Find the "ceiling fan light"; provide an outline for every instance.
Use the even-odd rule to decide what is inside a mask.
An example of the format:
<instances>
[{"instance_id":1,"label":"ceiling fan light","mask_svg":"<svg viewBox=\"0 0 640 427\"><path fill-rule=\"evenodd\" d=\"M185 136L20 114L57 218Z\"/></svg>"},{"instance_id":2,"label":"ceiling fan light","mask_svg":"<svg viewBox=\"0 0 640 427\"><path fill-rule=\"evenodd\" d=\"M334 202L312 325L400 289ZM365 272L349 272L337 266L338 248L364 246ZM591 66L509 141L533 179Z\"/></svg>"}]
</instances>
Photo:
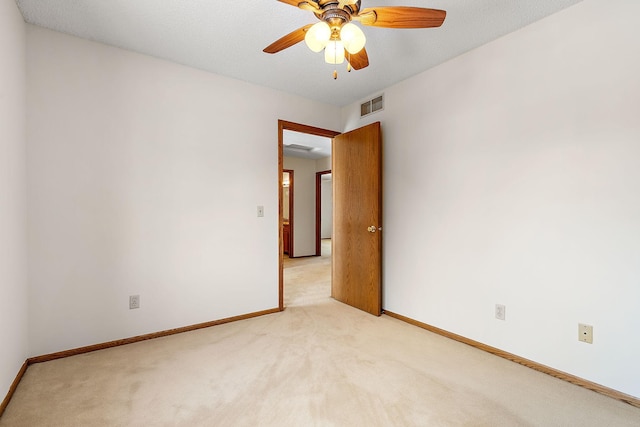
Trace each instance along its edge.
<instances>
[{"instance_id":1,"label":"ceiling fan light","mask_svg":"<svg viewBox=\"0 0 640 427\"><path fill-rule=\"evenodd\" d=\"M331 30L329 26L326 22L322 21L315 24L309 28L305 35L305 42L310 49L315 52L319 52L323 50L329 41L331 36Z\"/></svg>"},{"instance_id":2,"label":"ceiling fan light","mask_svg":"<svg viewBox=\"0 0 640 427\"><path fill-rule=\"evenodd\" d=\"M352 23L346 23L341 29L340 38L344 44L345 49L351 54L356 54L361 51L364 47L366 42L366 38L364 33L359 27Z\"/></svg>"},{"instance_id":3,"label":"ceiling fan light","mask_svg":"<svg viewBox=\"0 0 640 427\"><path fill-rule=\"evenodd\" d=\"M345 57L345 49L343 43L339 40L331 40L327 45L325 49L325 61L330 64L343 64Z\"/></svg>"}]
</instances>

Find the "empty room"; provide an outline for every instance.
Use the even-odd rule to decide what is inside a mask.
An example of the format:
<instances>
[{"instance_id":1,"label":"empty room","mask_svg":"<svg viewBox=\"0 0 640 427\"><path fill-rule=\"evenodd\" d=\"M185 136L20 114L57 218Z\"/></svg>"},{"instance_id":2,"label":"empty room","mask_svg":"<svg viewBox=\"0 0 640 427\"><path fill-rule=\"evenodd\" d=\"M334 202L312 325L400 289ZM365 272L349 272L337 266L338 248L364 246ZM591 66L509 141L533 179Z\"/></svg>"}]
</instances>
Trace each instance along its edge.
<instances>
[{"instance_id":1,"label":"empty room","mask_svg":"<svg viewBox=\"0 0 640 427\"><path fill-rule=\"evenodd\" d=\"M0 426L222 425L635 426L640 424L640 57L640 2L629 0L262 0L258 1L106 0L0 0ZM327 154L312 141L319 137L327 144ZM292 132L309 136L290 142Z\"/></svg>"}]
</instances>

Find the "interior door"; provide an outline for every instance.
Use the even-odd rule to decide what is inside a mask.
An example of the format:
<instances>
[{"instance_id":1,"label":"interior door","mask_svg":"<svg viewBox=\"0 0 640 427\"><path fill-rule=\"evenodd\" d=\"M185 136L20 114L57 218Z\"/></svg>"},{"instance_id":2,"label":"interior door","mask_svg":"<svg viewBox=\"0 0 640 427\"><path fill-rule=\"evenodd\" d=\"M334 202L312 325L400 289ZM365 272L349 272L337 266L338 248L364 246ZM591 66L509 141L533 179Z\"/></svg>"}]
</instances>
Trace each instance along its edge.
<instances>
[{"instance_id":1,"label":"interior door","mask_svg":"<svg viewBox=\"0 0 640 427\"><path fill-rule=\"evenodd\" d=\"M382 307L381 268L381 255L382 241L381 237L382 215L382 153L380 123L378 122L334 137L332 145L333 200L332 281L332 298L375 315L380 316Z\"/></svg>"}]
</instances>

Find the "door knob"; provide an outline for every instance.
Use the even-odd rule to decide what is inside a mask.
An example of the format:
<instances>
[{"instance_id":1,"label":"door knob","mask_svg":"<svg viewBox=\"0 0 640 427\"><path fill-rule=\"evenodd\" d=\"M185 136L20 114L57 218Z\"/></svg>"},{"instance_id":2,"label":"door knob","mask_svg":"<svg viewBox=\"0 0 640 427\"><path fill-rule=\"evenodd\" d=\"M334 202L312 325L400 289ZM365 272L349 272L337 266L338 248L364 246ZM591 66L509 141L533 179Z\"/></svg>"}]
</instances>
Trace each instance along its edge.
<instances>
[{"instance_id":1,"label":"door knob","mask_svg":"<svg viewBox=\"0 0 640 427\"><path fill-rule=\"evenodd\" d=\"M375 233L377 228L374 226L370 226L366 229L371 233Z\"/></svg>"}]
</instances>

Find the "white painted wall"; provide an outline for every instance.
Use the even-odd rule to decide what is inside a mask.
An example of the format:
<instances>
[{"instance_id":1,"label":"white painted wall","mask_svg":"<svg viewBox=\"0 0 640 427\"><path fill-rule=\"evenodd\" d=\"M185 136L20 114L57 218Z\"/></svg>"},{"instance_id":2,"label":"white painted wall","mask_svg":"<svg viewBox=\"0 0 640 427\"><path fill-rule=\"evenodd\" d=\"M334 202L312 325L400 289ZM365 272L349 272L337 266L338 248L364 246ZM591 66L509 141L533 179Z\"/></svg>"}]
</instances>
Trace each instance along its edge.
<instances>
[{"instance_id":1,"label":"white painted wall","mask_svg":"<svg viewBox=\"0 0 640 427\"><path fill-rule=\"evenodd\" d=\"M14 1L0 1L0 8L0 401L2 401L28 354L28 335L26 217L26 91L25 76L26 50L25 23Z\"/></svg>"},{"instance_id":2,"label":"white painted wall","mask_svg":"<svg viewBox=\"0 0 640 427\"><path fill-rule=\"evenodd\" d=\"M321 199L320 206L322 210L320 213L321 222L320 227L320 239L330 239L333 228L333 185L330 181L328 182L322 181ZM316 160L316 172L331 171L331 156Z\"/></svg>"},{"instance_id":3,"label":"white painted wall","mask_svg":"<svg viewBox=\"0 0 640 427\"><path fill-rule=\"evenodd\" d=\"M271 90L28 25L28 210L30 226L30 353L36 355L273 308L278 306L278 118L325 128L339 127L340 109ZM128 310L128 295L140 294L141 309ZM257 218L256 205L264 205L265 218Z\"/></svg>"},{"instance_id":4,"label":"white painted wall","mask_svg":"<svg viewBox=\"0 0 640 427\"><path fill-rule=\"evenodd\" d=\"M331 156L327 156L329 157L324 157L316 160L316 171L318 172L322 172L327 170L331 170L332 166L332 163Z\"/></svg>"},{"instance_id":5,"label":"white painted wall","mask_svg":"<svg viewBox=\"0 0 640 427\"><path fill-rule=\"evenodd\" d=\"M333 194L332 179L327 180L322 180L321 185L321 238L332 238L333 210Z\"/></svg>"},{"instance_id":6,"label":"white painted wall","mask_svg":"<svg viewBox=\"0 0 640 427\"><path fill-rule=\"evenodd\" d=\"M380 119L384 135L384 288L384 308L635 396L640 396L640 338L640 82L640 2L586 0L559 13L385 90L385 110L359 121L357 103L342 110L346 130ZM594 325L594 344L577 342L578 322ZM501 322L493 317L495 303L505 304L507 319Z\"/></svg>"},{"instance_id":7,"label":"white painted wall","mask_svg":"<svg viewBox=\"0 0 640 427\"><path fill-rule=\"evenodd\" d=\"M321 238L331 238L332 234L333 205L332 192L332 181L327 182L323 181L321 187ZM332 160L331 156L316 159L316 171L319 172L327 171L332 169Z\"/></svg>"},{"instance_id":8,"label":"white painted wall","mask_svg":"<svg viewBox=\"0 0 640 427\"><path fill-rule=\"evenodd\" d=\"M291 157L283 157L283 168L286 169L294 170L294 182L293 189L294 195L293 226L293 238L294 240L292 257L310 256L316 254L315 239L315 184L316 162L315 160Z\"/></svg>"}]
</instances>

